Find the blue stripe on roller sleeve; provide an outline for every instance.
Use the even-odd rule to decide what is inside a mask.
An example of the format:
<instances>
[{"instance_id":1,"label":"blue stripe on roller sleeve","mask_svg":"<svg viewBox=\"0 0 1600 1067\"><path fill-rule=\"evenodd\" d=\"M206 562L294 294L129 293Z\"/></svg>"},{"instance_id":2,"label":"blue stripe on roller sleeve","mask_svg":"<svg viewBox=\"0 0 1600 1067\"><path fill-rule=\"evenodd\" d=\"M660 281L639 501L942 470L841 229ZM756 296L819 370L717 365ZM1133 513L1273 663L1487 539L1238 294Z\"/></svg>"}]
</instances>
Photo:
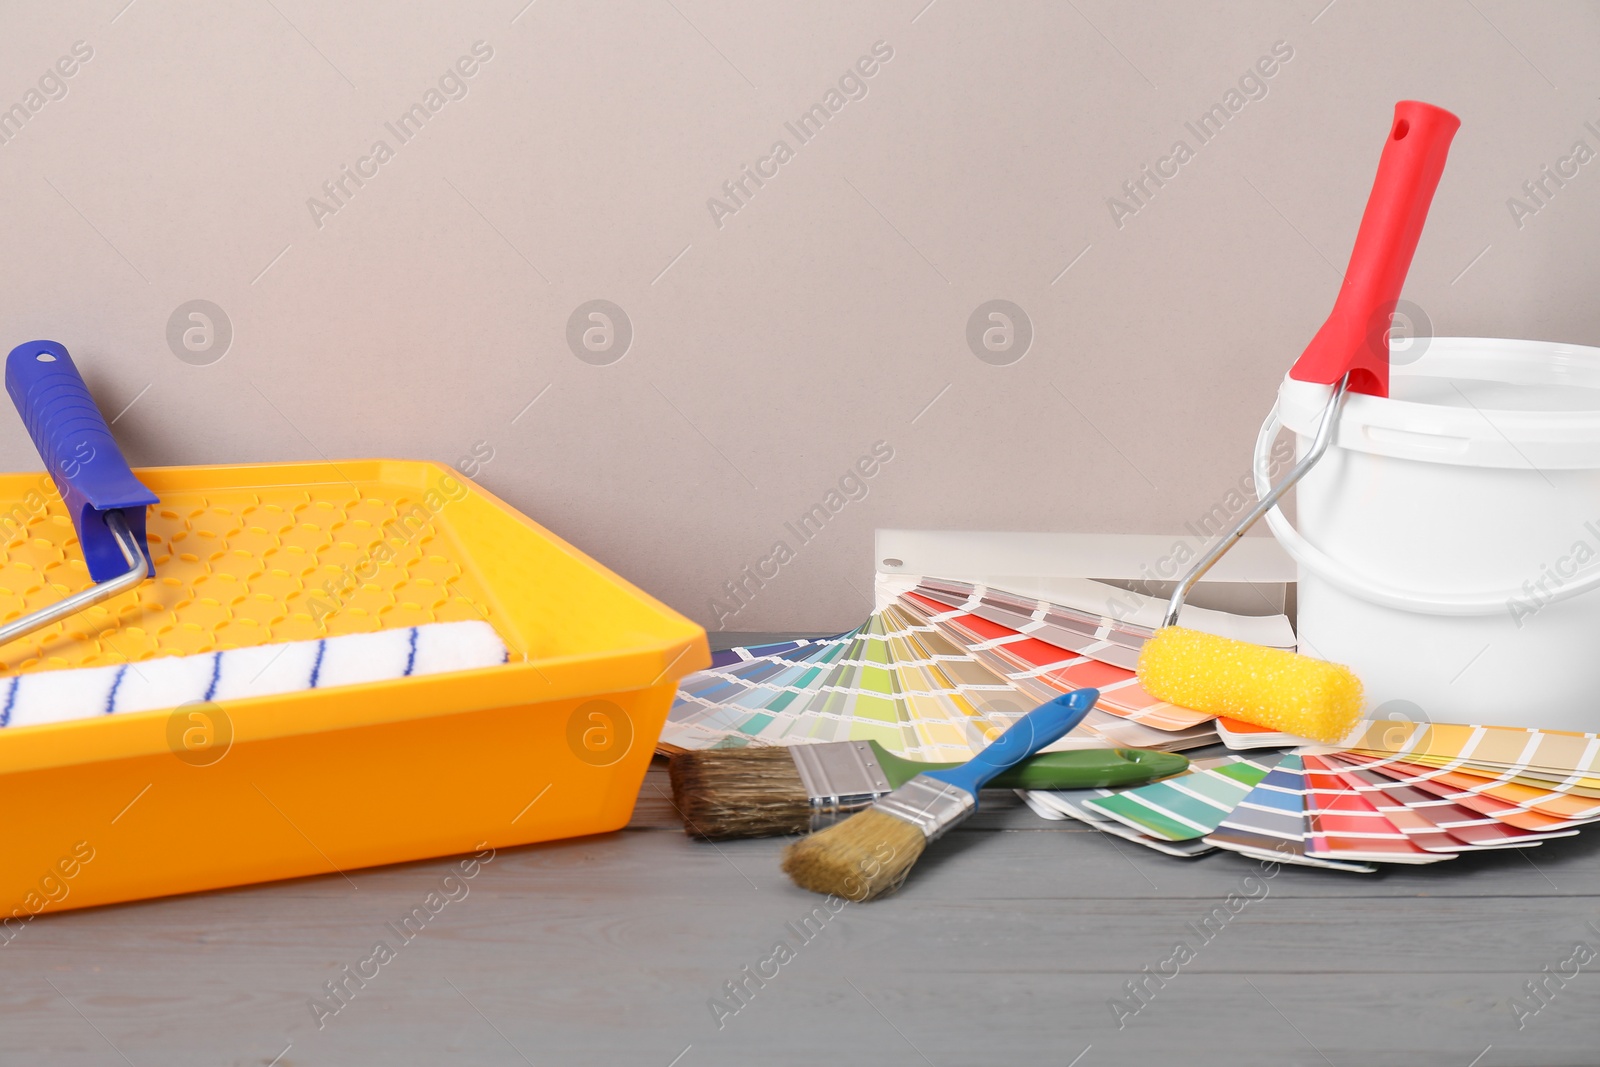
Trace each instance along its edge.
<instances>
[{"instance_id":1,"label":"blue stripe on roller sleeve","mask_svg":"<svg viewBox=\"0 0 1600 1067\"><path fill-rule=\"evenodd\" d=\"M107 715L116 711L115 705L118 692L129 665L124 664L119 667L109 691L104 711Z\"/></svg>"},{"instance_id":2,"label":"blue stripe on roller sleeve","mask_svg":"<svg viewBox=\"0 0 1600 1067\"><path fill-rule=\"evenodd\" d=\"M203 699L209 702L214 697L220 680L223 653L219 650L213 656L213 667L211 679Z\"/></svg>"}]
</instances>

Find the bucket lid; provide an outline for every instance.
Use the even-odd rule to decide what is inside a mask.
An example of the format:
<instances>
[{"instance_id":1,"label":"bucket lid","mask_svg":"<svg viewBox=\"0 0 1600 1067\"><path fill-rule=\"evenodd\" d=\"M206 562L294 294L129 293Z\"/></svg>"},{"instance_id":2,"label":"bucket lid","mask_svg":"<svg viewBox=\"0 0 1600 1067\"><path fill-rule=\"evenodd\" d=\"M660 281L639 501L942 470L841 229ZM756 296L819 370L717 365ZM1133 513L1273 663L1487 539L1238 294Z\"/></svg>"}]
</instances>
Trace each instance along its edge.
<instances>
[{"instance_id":1,"label":"bucket lid","mask_svg":"<svg viewBox=\"0 0 1600 1067\"><path fill-rule=\"evenodd\" d=\"M1390 397L1350 394L1345 403L1334 443L1337 447L1406 459L1466 466L1523 469L1600 469L1600 348L1552 342L1502 339L1436 337L1392 343ZM1308 438L1317 430L1331 387L1286 378L1279 389L1279 415L1285 427Z\"/></svg>"}]
</instances>

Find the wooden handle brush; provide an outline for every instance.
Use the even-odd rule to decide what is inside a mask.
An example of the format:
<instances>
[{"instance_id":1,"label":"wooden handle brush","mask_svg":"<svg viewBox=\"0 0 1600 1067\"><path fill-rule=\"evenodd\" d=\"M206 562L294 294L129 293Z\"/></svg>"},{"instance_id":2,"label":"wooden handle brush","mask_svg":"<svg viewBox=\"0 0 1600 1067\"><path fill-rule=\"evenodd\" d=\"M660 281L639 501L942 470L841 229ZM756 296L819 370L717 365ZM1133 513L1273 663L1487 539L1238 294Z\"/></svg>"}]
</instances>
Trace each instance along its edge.
<instances>
[{"instance_id":1,"label":"wooden handle brush","mask_svg":"<svg viewBox=\"0 0 1600 1067\"><path fill-rule=\"evenodd\" d=\"M797 834L818 831L866 807L923 772L957 768L959 763L930 763L901 758L871 740L785 746L767 746L685 752L672 757L669 772L674 804L684 821L685 833L705 841ZM995 778L990 787L1022 789L1079 789L1136 786L1182 772L1189 761L1179 754L1124 748L1102 748L1038 754Z\"/></svg>"},{"instance_id":2,"label":"wooden handle brush","mask_svg":"<svg viewBox=\"0 0 1600 1067\"><path fill-rule=\"evenodd\" d=\"M1177 626L1178 617L1189 590L1234 543L1322 458L1335 435L1344 401L1350 392L1387 396L1390 322L1460 119L1441 108L1415 101L1398 102L1341 289L1327 321L1290 371L1290 378L1332 386L1317 433L1293 470L1189 570L1173 593L1163 625L1142 649L1137 670L1141 686L1158 698L1199 711L1226 716L1322 742L1337 742L1355 725L1365 706L1362 684L1348 667L1281 650L1270 649Z\"/></svg>"},{"instance_id":3,"label":"wooden handle brush","mask_svg":"<svg viewBox=\"0 0 1600 1067\"><path fill-rule=\"evenodd\" d=\"M1100 691L1087 687L1058 697L1026 714L969 762L953 769L923 772L845 821L803 839L784 850L781 868L802 888L859 902L869 900L898 888L930 841L934 841L977 811L979 791L1000 774L1016 766L1076 727L1093 707Z\"/></svg>"}]
</instances>

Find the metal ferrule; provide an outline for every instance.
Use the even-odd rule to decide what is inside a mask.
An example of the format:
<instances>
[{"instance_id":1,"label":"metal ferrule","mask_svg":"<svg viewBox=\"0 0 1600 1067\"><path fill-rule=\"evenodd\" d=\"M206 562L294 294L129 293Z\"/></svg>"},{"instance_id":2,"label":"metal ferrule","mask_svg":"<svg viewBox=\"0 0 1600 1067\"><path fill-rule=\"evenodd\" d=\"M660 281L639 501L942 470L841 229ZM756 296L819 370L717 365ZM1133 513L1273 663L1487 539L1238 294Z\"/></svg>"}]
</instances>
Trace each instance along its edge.
<instances>
[{"instance_id":1,"label":"metal ferrule","mask_svg":"<svg viewBox=\"0 0 1600 1067\"><path fill-rule=\"evenodd\" d=\"M972 793L920 773L908 782L873 804L873 809L895 816L919 827L929 842L936 840L977 807L977 799Z\"/></svg>"},{"instance_id":2,"label":"metal ferrule","mask_svg":"<svg viewBox=\"0 0 1600 1067\"><path fill-rule=\"evenodd\" d=\"M835 742L812 745L797 745L789 749L803 785L809 796L811 812L810 825L813 833L869 806L892 789L870 745L862 742Z\"/></svg>"}]
</instances>

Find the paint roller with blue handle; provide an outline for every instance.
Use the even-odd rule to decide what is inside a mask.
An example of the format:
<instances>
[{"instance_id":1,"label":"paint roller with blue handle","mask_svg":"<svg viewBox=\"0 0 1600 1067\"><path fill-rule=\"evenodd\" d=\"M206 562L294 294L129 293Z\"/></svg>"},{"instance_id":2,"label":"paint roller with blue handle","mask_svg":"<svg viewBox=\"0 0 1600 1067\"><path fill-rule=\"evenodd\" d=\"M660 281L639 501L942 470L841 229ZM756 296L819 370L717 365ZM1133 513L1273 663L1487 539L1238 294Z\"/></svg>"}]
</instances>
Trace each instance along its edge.
<instances>
[{"instance_id":1,"label":"paint roller with blue handle","mask_svg":"<svg viewBox=\"0 0 1600 1067\"><path fill-rule=\"evenodd\" d=\"M129 664L33 672L0 679L0 727L34 725L105 714L173 707L193 701L232 700L490 666L506 661L506 647L489 623L473 620L336 636L279 645L235 648L145 662L130 671ZM1 646L138 586L155 569L146 544L147 507L160 501L132 472L65 347L55 341L37 340L15 347L6 358L6 387L65 502L94 585L0 627Z\"/></svg>"},{"instance_id":2,"label":"paint roller with blue handle","mask_svg":"<svg viewBox=\"0 0 1600 1067\"><path fill-rule=\"evenodd\" d=\"M69 512L94 585L0 627L0 646L136 587L154 572L146 541L146 508L160 499L134 476L66 348L55 341L35 340L16 347L7 355L5 385Z\"/></svg>"}]
</instances>

